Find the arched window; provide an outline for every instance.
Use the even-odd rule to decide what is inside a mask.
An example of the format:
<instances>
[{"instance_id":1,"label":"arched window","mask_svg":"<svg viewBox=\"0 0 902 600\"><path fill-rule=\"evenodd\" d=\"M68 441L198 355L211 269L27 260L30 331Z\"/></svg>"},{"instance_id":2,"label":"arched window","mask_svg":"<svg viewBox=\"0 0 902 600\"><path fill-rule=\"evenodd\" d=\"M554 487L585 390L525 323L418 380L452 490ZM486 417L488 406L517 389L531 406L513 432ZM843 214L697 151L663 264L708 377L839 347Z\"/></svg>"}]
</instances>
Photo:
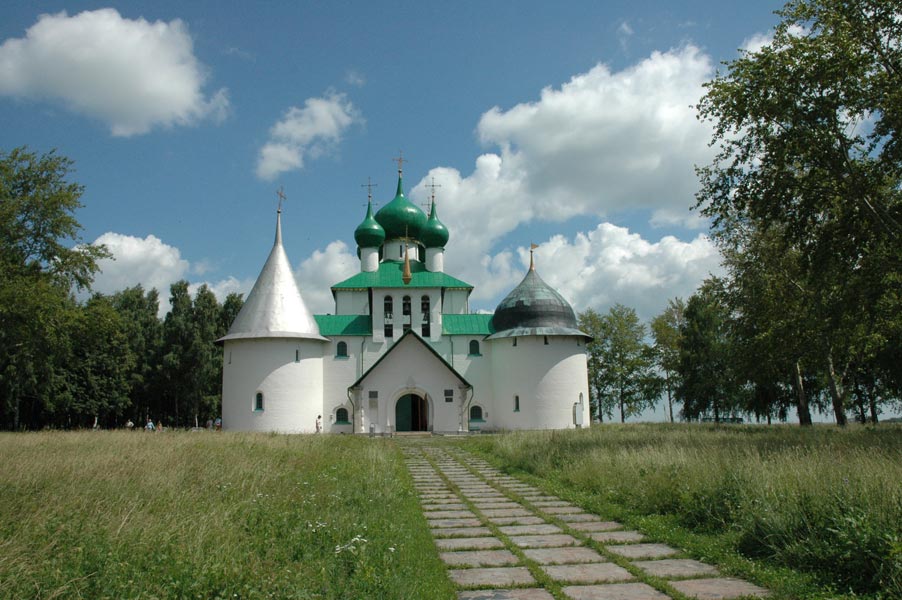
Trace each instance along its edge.
<instances>
[{"instance_id":1,"label":"arched window","mask_svg":"<svg viewBox=\"0 0 902 600\"><path fill-rule=\"evenodd\" d=\"M384 316L386 320L392 319L393 307L393 300L391 296L385 296L384 301Z\"/></svg>"},{"instance_id":2,"label":"arched window","mask_svg":"<svg viewBox=\"0 0 902 600\"><path fill-rule=\"evenodd\" d=\"M345 408L338 408L336 411L336 424L342 425L350 423L348 410Z\"/></svg>"},{"instance_id":3,"label":"arched window","mask_svg":"<svg viewBox=\"0 0 902 600\"><path fill-rule=\"evenodd\" d=\"M519 412L520 410L520 400L519 395L515 395L514 398L514 412Z\"/></svg>"},{"instance_id":4,"label":"arched window","mask_svg":"<svg viewBox=\"0 0 902 600\"><path fill-rule=\"evenodd\" d=\"M473 405L470 409L470 421L483 421L483 412L482 407L477 405Z\"/></svg>"},{"instance_id":5,"label":"arched window","mask_svg":"<svg viewBox=\"0 0 902 600\"><path fill-rule=\"evenodd\" d=\"M411 315L411 300L410 296L404 296L402 300L402 315Z\"/></svg>"},{"instance_id":6,"label":"arched window","mask_svg":"<svg viewBox=\"0 0 902 600\"><path fill-rule=\"evenodd\" d=\"M421 331L421 335L427 338L431 335L430 318L430 299L428 295L423 295L421 298L421 313L422 317Z\"/></svg>"},{"instance_id":7,"label":"arched window","mask_svg":"<svg viewBox=\"0 0 902 600\"><path fill-rule=\"evenodd\" d=\"M339 341L336 347L336 357L341 358L347 358L348 354L347 343L343 341Z\"/></svg>"},{"instance_id":8,"label":"arched window","mask_svg":"<svg viewBox=\"0 0 902 600\"><path fill-rule=\"evenodd\" d=\"M254 410L257 411L263 411L264 407L264 398L262 392L257 392L255 397Z\"/></svg>"},{"instance_id":9,"label":"arched window","mask_svg":"<svg viewBox=\"0 0 902 600\"><path fill-rule=\"evenodd\" d=\"M471 340L469 343L469 350L468 354L471 356L480 356L480 351L479 342L476 340Z\"/></svg>"}]
</instances>

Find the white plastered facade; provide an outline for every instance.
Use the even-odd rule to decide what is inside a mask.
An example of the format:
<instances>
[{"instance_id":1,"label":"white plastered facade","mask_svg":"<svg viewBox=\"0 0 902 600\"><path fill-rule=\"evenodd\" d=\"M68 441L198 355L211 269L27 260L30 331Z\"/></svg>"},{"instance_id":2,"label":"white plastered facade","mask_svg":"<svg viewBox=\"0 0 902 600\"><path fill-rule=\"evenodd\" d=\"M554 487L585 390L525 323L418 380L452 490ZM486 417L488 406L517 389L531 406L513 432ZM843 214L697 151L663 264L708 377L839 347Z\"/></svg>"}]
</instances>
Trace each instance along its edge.
<instances>
[{"instance_id":1,"label":"white plastered facade","mask_svg":"<svg viewBox=\"0 0 902 600\"><path fill-rule=\"evenodd\" d=\"M360 277L370 277L368 285L351 285L352 278L333 287L334 314L316 316L312 327L304 319L297 333L281 331L273 338L264 331L223 337L223 427L232 431L313 432L318 415L327 434L380 434L407 429L444 433L526 429L565 429L590 424L585 335L527 335L490 340L489 317L469 314L469 296L473 288L444 274L444 248L426 248L425 253L409 253L415 277L410 285L402 284L386 274L401 269L399 240L393 239L380 248L361 248ZM292 290L268 290L270 295L293 294ZM391 312L387 314L385 298L391 297ZM410 299L409 315L405 309L405 296ZM274 248L271 256L285 255ZM275 244L281 249L280 231ZM267 263L261 277L272 267ZM262 408L256 399L262 393ZM253 291L245 306L253 302ZM357 316L356 326L348 325Z\"/></svg>"}]
</instances>

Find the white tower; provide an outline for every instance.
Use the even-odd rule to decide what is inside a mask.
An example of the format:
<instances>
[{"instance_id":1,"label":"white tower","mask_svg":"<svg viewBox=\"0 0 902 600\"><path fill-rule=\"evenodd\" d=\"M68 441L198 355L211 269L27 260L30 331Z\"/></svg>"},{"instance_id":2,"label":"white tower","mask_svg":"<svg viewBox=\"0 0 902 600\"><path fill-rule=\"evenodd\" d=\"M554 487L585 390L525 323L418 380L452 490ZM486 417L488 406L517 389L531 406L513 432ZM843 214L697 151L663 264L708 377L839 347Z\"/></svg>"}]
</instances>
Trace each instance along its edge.
<instances>
[{"instance_id":1,"label":"white tower","mask_svg":"<svg viewBox=\"0 0 902 600\"><path fill-rule=\"evenodd\" d=\"M223 429L239 431L313 432L323 409L323 344L327 339L321 336L316 322L302 299L282 244L280 207L278 211L274 245L253 288L227 334L217 342L223 343Z\"/></svg>"}]
</instances>

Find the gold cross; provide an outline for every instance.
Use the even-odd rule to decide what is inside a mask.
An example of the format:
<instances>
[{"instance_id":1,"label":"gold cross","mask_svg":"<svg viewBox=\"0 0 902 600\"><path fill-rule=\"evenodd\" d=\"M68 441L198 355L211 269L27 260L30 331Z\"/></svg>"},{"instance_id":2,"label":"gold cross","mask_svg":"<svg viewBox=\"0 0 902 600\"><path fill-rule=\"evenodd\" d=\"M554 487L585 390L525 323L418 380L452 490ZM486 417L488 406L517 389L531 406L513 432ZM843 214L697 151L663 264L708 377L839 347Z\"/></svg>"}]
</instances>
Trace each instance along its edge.
<instances>
[{"instance_id":1,"label":"gold cross","mask_svg":"<svg viewBox=\"0 0 902 600\"><path fill-rule=\"evenodd\" d=\"M372 203L372 190L374 187L378 187L378 184L371 183L371 179L369 176L366 184L361 184L360 188L361 187L366 187L368 190L368 205Z\"/></svg>"},{"instance_id":2,"label":"gold cross","mask_svg":"<svg viewBox=\"0 0 902 600\"><path fill-rule=\"evenodd\" d=\"M401 150L399 150L399 156L396 158L392 159L393 161L398 163L398 171L399 175L401 175L403 170L403 163L406 162L404 158Z\"/></svg>"},{"instance_id":3,"label":"gold cross","mask_svg":"<svg viewBox=\"0 0 902 600\"><path fill-rule=\"evenodd\" d=\"M284 192L282 185L276 192L279 199L278 212L281 213L282 207L282 203L286 196Z\"/></svg>"},{"instance_id":4,"label":"gold cross","mask_svg":"<svg viewBox=\"0 0 902 600\"><path fill-rule=\"evenodd\" d=\"M431 180L431 184L426 185L425 187L430 188L431 188L431 204L434 205L435 201L435 189L438 188L442 187L441 184L435 184L434 181L434 177L432 177Z\"/></svg>"}]
</instances>

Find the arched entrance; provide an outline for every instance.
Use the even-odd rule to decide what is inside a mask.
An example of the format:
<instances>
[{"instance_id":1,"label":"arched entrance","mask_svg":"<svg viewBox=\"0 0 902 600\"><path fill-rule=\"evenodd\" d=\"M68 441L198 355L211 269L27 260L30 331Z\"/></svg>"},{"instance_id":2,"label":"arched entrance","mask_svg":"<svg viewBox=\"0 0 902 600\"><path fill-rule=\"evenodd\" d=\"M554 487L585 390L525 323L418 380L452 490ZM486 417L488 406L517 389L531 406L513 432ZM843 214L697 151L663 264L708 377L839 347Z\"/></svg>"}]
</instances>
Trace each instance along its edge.
<instances>
[{"instance_id":1,"label":"arched entrance","mask_svg":"<svg viewBox=\"0 0 902 600\"><path fill-rule=\"evenodd\" d=\"M416 394L408 394L399 398L396 404L395 411L395 429L397 432L424 431L428 431L428 408L425 398Z\"/></svg>"}]
</instances>

